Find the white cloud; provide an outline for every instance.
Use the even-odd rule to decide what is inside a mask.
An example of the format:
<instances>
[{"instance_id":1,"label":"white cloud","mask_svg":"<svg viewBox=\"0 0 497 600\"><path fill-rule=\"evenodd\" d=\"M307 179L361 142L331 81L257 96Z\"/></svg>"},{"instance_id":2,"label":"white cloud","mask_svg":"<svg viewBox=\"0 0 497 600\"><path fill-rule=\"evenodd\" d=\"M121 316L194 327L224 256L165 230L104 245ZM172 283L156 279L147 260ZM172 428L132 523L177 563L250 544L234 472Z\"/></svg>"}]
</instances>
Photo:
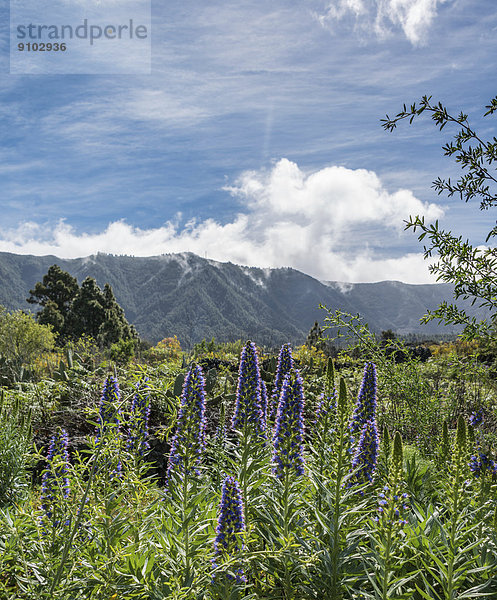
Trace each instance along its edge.
<instances>
[{"instance_id":1,"label":"white cloud","mask_svg":"<svg viewBox=\"0 0 497 600\"><path fill-rule=\"evenodd\" d=\"M331 18L337 19L339 20L345 17L348 13L352 13L356 18L367 14L368 12L364 0L338 0L328 7L326 15L321 18L324 20Z\"/></svg>"},{"instance_id":2,"label":"white cloud","mask_svg":"<svg viewBox=\"0 0 497 600\"><path fill-rule=\"evenodd\" d=\"M334 21L340 21L349 16L354 17L356 28L373 31L380 37L387 37L391 32L391 27L396 28L400 27L407 39L414 45L422 44L425 40L429 29L437 15L437 7L447 0L333 0L327 8L325 14L319 15L318 19L323 26L332 26Z\"/></svg>"},{"instance_id":3,"label":"white cloud","mask_svg":"<svg viewBox=\"0 0 497 600\"><path fill-rule=\"evenodd\" d=\"M401 189L391 193L385 190L376 174L363 169L353 170L337 166L327 167L307 175L295 163L283 158L269 170L244 172L235 185L227 189L244 207L231 222L223 223L210 219L199 222L192 220L181 229L176 219L154 229L143 230L121 221L110 223L104 231L94 234L78 233L62 220L52 229L33 223L25 223L17 228L0 232L0 251L40 255L51 254L66 258L86 256L98 252L144 256L173 252L190 251L217 260L264 267L291 266L324 280L367 281L394 279L416 283L431 281L421 254L409 253L397 258L388 258L389 250L399 243L404 220L411 214L424 214L428 221L438 218L444 213L438 205L422 203L409 190Z\"/></svg>"}]
</instances>

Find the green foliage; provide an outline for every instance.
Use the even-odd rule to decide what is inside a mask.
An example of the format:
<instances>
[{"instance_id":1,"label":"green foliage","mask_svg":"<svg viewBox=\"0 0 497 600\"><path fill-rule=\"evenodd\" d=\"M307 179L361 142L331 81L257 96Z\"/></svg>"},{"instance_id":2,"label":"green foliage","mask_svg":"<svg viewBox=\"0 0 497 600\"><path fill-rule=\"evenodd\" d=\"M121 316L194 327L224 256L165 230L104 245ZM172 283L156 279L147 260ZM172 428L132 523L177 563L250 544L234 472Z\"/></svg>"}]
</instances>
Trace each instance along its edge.
<instances>
[{"instance_id":1,"label":"green foliage","mask_svg":"<svg viewBox=\"0 0 497 600\"><path fill-rule=\"evenodd\" d=\"M440 440L444 420L453 420L462 412L469 412L482 401L486 389L491 383L485 369L472 354L443 357L436 361L430 361L424 364L410 354L409 349L402 340L379 340L359 315L350 315L339 310L329 311L325 319L325 327L334 333L335 339L343 339L350 344L339 359L351 362L359 357L361 361L372 360L382 374L379 383L378 423L380 427L386 426L392 430L398 430L406 441L414 441L417 437L417 443L431 455L435 450L434 439ZM403 356L403 362L396 362L397 352Z\"/></svg>"},{"instance_id":2,"label":"green foliage","mask_svg":"<svg viewBox=\"0 0 497 600\"><path fill-rule=\"evenodd\" d=\"M42 282L38 282L27 301L33 304L38 304L44 308L37 314L37 322L51 324L54 331L59 337L61 341L75 340L84 335L94 338L101 347L108 347L122 340L134 340L138 338L136 331L126 320L123 309L118 305L110 285L106 283L101 291L94 278L86 277L79 288L76 279L56 265L52 265Z\"/></svg>"},{"instance_id":3,"label":"green foliage","mask_svg":"<svg viewBox=\"0 0 497 600\"><path fill-rule=\"evenodd\" d=\"M407 499L401 496L404 492L403 473L403 457L402 438L399 432L395 433L387 483L379 495L378 516L373 520L374 526L372 527L373 551L368 564L368 575L373 587L373 593L371 597L383 600L394 598L400 594L406 579L403 569L403 558L401 550L402 534L402 526L407 523L402 519ZM404 577L396 577L396 573L402 574Z\"/></svg>"},{"instance_id":4,"label":"green foliage","mask_svg":"<svg viewBox=\"0 0 497 600\"><path fill-rule=\"evenodd\" d=\"M70 311L73 300L78 291L78 284L76 278L64 271L56 264L49 268L47 274L43 276L42 282L37 282L33 290L30 290L30 296L26 301L31 304L38 304L44 308L38 314L38 322L42 324L47 324L52 325L53 329L58 333L63 332L65 328L65 321Z\"/></svg>"},{"instance_id":5,"label":"green foliage","mask_svg":"<svg viewBox=\"0 0 497 600\"><path fill-rule=\"evenodd\" d=\"M37 323L31 314L27 314L19 310L11 313L7 312L4 307L0 307L0 354L1 358L0 373L4 383L10 383L23 379L26 367L33 367L33 363L55 347L55 338L50 326Z\"/></svg>"},{"instance_id":6,"label":"green foliage","mask_svg":"<svg viewBox=\"0 0 497 600\"><path fill-rule=\"evenodd\" d=\"M488 333L497 315L497 296L495 292L495 274L497 263L494 247L474 246L466 239L439 228L438 221L430 225L425 223L424 217L412 216L406 223L406 229L420 230L419 241L430 240L424 248L425 259L436 254L438 260L430 265L429 270L440 280L454 285L454 299L467 299L490 311L490 321L481 323L474 317L469 317L466 311L452 304L443 301L435 311L428 312L423 321L438 319L447 324L464 324L464 334L469 337ZM446 193L449 197L456 195L466 202L475 199L480 200L480 208L484 210L497 206L497 177L494 164L497 158L497 141L495 137L486 141L469 125L468 116L462 112L456 116L451 114L442 103L432 103L431 97L424 96L419 103L406 106L393 118L386 117L383 121L383 128L392 132L400 121L407 119L410 123L425 112L429 113L436 126L441 130L447 125L455 125L457 129L452 141L443 146L444 155L454 158L464 172L456 182L439 178L432 183L438 194ZM485 117L496 112L497 96L486 108ZM497 225L489 230L486 243L497 235Z\"/></svg>"},{"instance_id":7,"label":"green foliage","mask_svg":"<svg viewBox=\"0 0 497 600\"><path fill-rule=\"evenodd\" d=\"M0 506L16 500L20 500L27 487L26 471L28 462L27 458L31 441L31 416L30 411L25 412L18 401L11 403L6 400L2 390L0 398Z\"/></svg>"},{"instance_id":8,"label":"green foliage","mask_svg":"<svg viewBox=\"0 0 497 600\"><path fill-rule=\"evenodd\" d=\"M73 299L70 311L67 317L67 332L74 340L85 334L91 336L102 346L108 347L112 344L121 340L136 339L136 333L126 320L123 309L117 304L110 285L105 284L103 292L98 286L93 278L87 277L82 283L77 293Z\"/></svg>"},{"instance_id":9,"label":"green foliage","mask_svg":"<svg viewBox=\"0 0 497 600\"><path fill-rule=\"evenodd\" d=\"M195 359L210 353L214 353L220 349L219 345L217 345L214 336L208 343L204 337L202 341L194 345L193 350L193 355Z\"/></svg>"},{"instance_id":10,"label":"green foliage","mask_svg":"<svg viewBox=\"0 0 497 600\"><path fill-rule=\"evenodd\" d=\"M441 451L441 456L442 464L444 464L448 461L449 457L450 447L450 443L448 427L447 421L444 421L443 424L442 436Z\"/></svg>"},{"instance_id":11,"label":"green foliage","mask_svg":"<svg viewBox=\"0 0 497 600\"><path fill-rule=\"evenodd\" d=\"M13 436L20 466L18 483L10 485L8 510L0 508L0 597L15 600L115 600L122 598L145 600L173 599L304 600L332 599L449 600L497 595L496 485L493 476L477 479L467 465L472 450L463 416L469 405L455 404L444 435L440 419L436 435L420 435L429 424L419 413L408 444L396 433L391 418L391 388L383 383L385 377L398 377L399 395L404 371L389 371L391 365L380 344L369 346L378 358L378 409L384 416L382 454L387 456L389 469L379 465L373 482L362 489L348 485L351 463L349 421L363 366L343 366L343 357L326 363L326 371L305 371L305 473L299 477L276 478L271 469L272 440L248 439L244 445L238 442L243 433L225 429L233 410L234 377L220 368L211 386L207 386L207 434L205 459L185 476L178 476L165 492L163 470L157 478L148 461L163 465L172 436L177 400L184 374L175 359L152 365L117 367L121 393L122 437L110 426L99 440L95 440L97 391L106 372L100 366L91 371L91 350L83 367L84 346L65 358L66 378L23 385L5 392L6 417L1 417L0 441L8 423L19 423ZM93 408L85 411L94 421L82 423L87 436L84 445L72 434L68 472L71 487L64 508L68 523L47 534L41 526L40 492L36 480L28 486L24 475L27 454L20 455L20 427L26 431L26 450L30 439L27 419L21 426L22 417L31 405L39 416L38 403L55 403L35 424L54 429L58 424L84 421L80 401L87 394ZM227 474L242 481L247 529L241 554L224 559L216 574L234 571L242 564L248 584L212 586L214 543L222 483ZM136 382L146 375L151 400L153 441L151 453L139 460L126 450L127 421ZM496 400L485 380L482 401L489 429L493 428ZM401 416L410 409L406 402L399 403L399 422L414 426L415 416ZM412 361L420 380L433 371L433 365ZM432 414L445 411L446 396L432 396ZM403 383L405 397L412 401L410 378ZM442 441L447 445L445 468L441 468ZM9 454L0 452L0 471ZM71 394L71 402L62 403L62 394ZM271 385L275 370L265 372ZM453 372L442 375L452 381Z\"/></svg>"},{"instance_id":12,"label":"green foliage","mask_svg":"<svg viewBox=\"0 0 497 600\"><path fill-rule=\"evenodd\" d=\"M120 339L111 345L110 350L110 359L119 364L127 364L131 360L135 353L136 340L132 339Z\"/></svg>"},{"instance_id":13,"label":"green foliage","mask_svg":"<svg viewBox=\"0 0 497 600\"><path fill-rule=\"evenodd\" d=\"M395 433L392 454L392 459L391 466L393 473L392 477L394 478L396 482L402 480L403 451L402 442L402 438L399 432Z\"/></svg>"},{"instance_id":14,"label":"green foliage","mask_svg":"<svg viewBox=\"0 0 497 600\"><path fill-rule=\"evenodd\" d=\"M234 361L238 361L242 349L245 344L243 340L239 339L232 342L216 342L214 336L209 342L205 338L200 342L194 344L192 352L193 357L196 361L201 358L217 358L223 360Z\"/></svg>"},{"instance_id":15,"label":"green foliage","mask_svg":"<svg viewBox=\"0 0 497 600\"><path fill-rule=\"evenodd\" d=\"M387 345L389 341L392 341L396 339L396 336L394 332L390 329L381 332L381 339L383 344Z\"/></svg>"},{"instance_id":16,"label":"green foliage","mask_svg":"<svg viewBox=\"0 0 497 600\"><path fill-rule=\"evenodd\" d=\"M389 430L385 424L382 431L382 447L384 460L385 464L385 469L387 473L390 466L390 462L391 440Z\"/></svg>"},{"instance_id":17,"label":"green foliage","mask_svg":"<svg viewBox=\"0 0 497 600\"><path fill-rule=\"evenodd\" d=\"M456 435L454 441L449 475L442 492L442 500L445 511L444 519L439 519L437 525L439 534L430 550L430 557L434 562L423 561L427 570L422 573L424 588L423 598L438 598L453 599L463 597L462 592L468 597L478 597L485 586L485 582L481 585L473 586L471 574L477 566L478 547L482 539L474 536L474 521L476 513L470 501L467 476L468 471L467 430L464 418L460 416L457 423Z\"/></svg>"},{"instance_id":18,"label":"green foliage","mask_svg":"<svg viewBox=\"0 0 497 600\"><path fill-rule=\"evenodd\" d=\"M55 339L50 327L36 323L32 315L23 312L19 310L9 313L2 307L0 307L0 354L9 360L16 361L23 365L28 365L44 353L53 350L55 343Z\"/></svg>"}]
</instances>

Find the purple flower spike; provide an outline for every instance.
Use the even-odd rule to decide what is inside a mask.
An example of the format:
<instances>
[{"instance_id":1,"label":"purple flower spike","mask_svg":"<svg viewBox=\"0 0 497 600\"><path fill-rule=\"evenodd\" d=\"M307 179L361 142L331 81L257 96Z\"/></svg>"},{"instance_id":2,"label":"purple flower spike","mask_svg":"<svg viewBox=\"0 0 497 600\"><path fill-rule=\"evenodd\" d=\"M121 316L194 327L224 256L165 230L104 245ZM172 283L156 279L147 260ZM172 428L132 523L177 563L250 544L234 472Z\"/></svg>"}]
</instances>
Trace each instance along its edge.
<instances>
[{"instance_id":1,"label":"purple flower spike","mask_svg":"<svg viewBox=\"0 0 497 600\"><path fill-rule=\"evenodd\" d=\"M111 428L118 432L120 427L120 417L118 404L120 400L120 393L117 380L113 376L109 376L105 380L99 407L99 423L96 436L97 440L104 435Z\"/></svg>"},{"instance_id":2,"label":"purple flower spike","mask_svg":"<svg viewBox=\"0 0 497 600\"><path fill-rule=\"evenodd\" d=\"M272 417L277 409L282 388L285 378L292 368L294 368L294 361L292 355L292 350L289 342L282 345L279 353L275 378L274 384L271 396L270 407L270 412Z\"/></svg>"},{"instance_id":3,"label":"purple flower spike","mask_svg":"<svg viewBox=\"0 0 497 600\"><path fill-rule=\"evenodd\" d=\"M263 415L264 428L266 428L267 424L268 399L267 392L267 388L265 383L261 378L261 407Z\"/></svg>"},{"instance_id":4,"label":"purple flower spike","mask_svg":"<svg viewBox=\"0 0 497 600\"><path fill-rule=\"evenodd\" d=\"M171 447L166 476L167 483L173 473L179 471L189 473L192 464L198 464L205 446L205 430L206 426L205 407L205 381L201 367L197 365L193 365L188 372L185 379L182 392L180 409L178 415L176 431L173 437Z\"/></svg>"},{"instance_id":5,"label":"purple flower spike","mask_svg":"<svg viewBox=\"0 0 497 600\"><path fill-rule=\"evenodd\" d=\"M483 409L480 409L480 410L472 412L472 413L469 418L469 423L474 427L476 427L482 423L483 421L484 414L483 413Z\"/></svg>"},{"instance_id":6,"label":"purple flower spike","mask_svg":"<svg viewBox=\"0 0 497 600\"><path fill-rule=\"evenodd\" d=\"M403 493L399 496L391 493L387 484L378 495L378 504L377 511L378 515L373 519L378 523L380 523L385 526L391 525L400 528L402 528L409 522L405 519L406 513L409 509L409 497L407 493Z\"/></svg>"},{"instance_id":7,"label":"purple flower spike","mask_svg":"<svg viewBox=\"0 0 497 600\"><path fill-rule=\"evenodd\" d=\"M128 437L126 445L127 450L143 456L150 446L147 440L148 434L148 426L150 411L150 406L149 389L147 384L148 378L146 378L137 384L137 389L132 401L131 410L131 421L128 433Z\"/></svg>"},{"instance_id":8,"label":"purple flower spike","mask_svg":"<svg viewBox=\"0 0 497 600\"><path fill-rule=\"evenodd\" d=\"M360 438L354 455L352 460L351 471L358 469L349 485L368 483L372 481L376 467L378 458L379 442L379 437L375 419L371 419L366 422L362 429Z\"/></svg>"},{"instance_id":9,"label":"purple flower spike","mask_svg":"<svg viewBox=\"0 0 497 600\"><path fill-rule=\"evenodd\" d=\"M262 396L261 391L262 383L256 346L253 342L248 341L242 350L239 369L239 373L236 394L236 400L235 411L232 418L232 428L244 429L247 426L262 436L266 437L265 426L266 426L262 404Z\"/></svg>"},{"instance_id":10,"label":"purple flower spike","mask_svg":"<svg viewBox=\"0 0 497 600\"><path fill-rule=\"evenodd\" d=\"M47 517L42 519L42 524L45 525L45 520L51 521L55 526L61 524L59 519L54 520L54 515L57 511L57 507L61 507L63 501L68 498L70 490L69 480L67 475L69 459L68 449L68 435L64 429L59 428L56 433L52 436L49 447L47 457L47 468L42 476L42 482L41 505Z\"/></svg>"},{"instance_id":11,"label":"purple flower spike","mask_svg":"<svg viewBox=\"0 0 497 600\"><path fill-rule=\"evenodd\" d=\"M479 444L477 444L477 454L475 454L470 457L469 466L471 471L476 478L483 477L487 474L490 476L497 474L497 466L493 460L486 454L482 450Z\"/></svg>"},{"instance_id":12,"label":"purple flower spike","mask_svg":"<svg viewBox=\"0 0 497 600\"><path fill-rule=\"evenodd\" d=\"M470 457L469 466L471 471L476 478L482 477L483 479L487 475L490 477L497 475L497 462L495 461L483 451L481 441L481 434L476 430L476 444L475 453ZM469 422L472 427L476 428L483 423L484 417L484 413L483 409L472 412L469 418Z\"/></svg>"},{"instance_id":13,"label":"purple flower spike","mask_svg":"<svg viewBox=\"0 0 497 600\"><path fill-rule=\"evenodd\" d=\"M361 432L366 422L375 419L376 411L377 378L375 365L371 362L365 364L364 373L355 408L349 427L352 440L352 445L354 445L356 438Z\"/></svg>"},{"instance_id":14,"label":"purple flower spike","mask_svg":"<svg viewBox=\"0 0 497 600\"><path fill-rule=\"evenodd\" d=\"M218 522L214 544L214 558L212 561L213 568L218 568L220 560L230 559L241 554L245 546L243 538L245 530L245 526L243 514L243 499L238 481L233 477L225 477L222 489L222 496L220 506ZM238 584L247 582L243 569L235 564L231 570L235 573L235 578L227 572L226 576L231 580ZM219 575L214 574L214 579Z\"/></svg>"},{"instance_id":15,"label":"purple flower spike","mask_svg":"<svg viewBox=\"0 0 497 600\"><path fill-rule=\"evenodd\" d=\"M283 383L279 401L273 440L273 461L274 465L273 470L277 477L282 478L287 469L293 469L297 476L303 475L304 471L303 441L304 437L304 430L303 413L304 409L303 382L297 370L293 369L287 375Z\"/></svg>"},{"instance_id":16,"label":"purple flower spike","mask_svg":"<svg viewBox=\"0 0 497 600\"><path fill-rule=\"evenodd\" d=\"M108 432L113 431L117 437L120 433L120 392L117 380L113 376L109 376L105 380L99 407L99 420L96 433L96 443L98 444L101 439L105 437ZM111 466L110 478L116 475L121 476L122 466L120 459L118 459L113 468ZM108 457L102 457L104 463L109 464Z\"/></svg>"}]
</instances>

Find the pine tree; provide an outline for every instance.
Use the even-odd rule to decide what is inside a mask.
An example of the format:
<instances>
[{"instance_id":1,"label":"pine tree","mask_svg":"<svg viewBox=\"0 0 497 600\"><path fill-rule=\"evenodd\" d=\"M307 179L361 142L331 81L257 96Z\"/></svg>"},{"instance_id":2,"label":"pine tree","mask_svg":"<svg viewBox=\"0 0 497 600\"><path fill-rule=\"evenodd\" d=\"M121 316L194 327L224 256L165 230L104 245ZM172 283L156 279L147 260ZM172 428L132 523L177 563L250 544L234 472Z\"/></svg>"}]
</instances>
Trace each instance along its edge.
<instances>
[{"instance_id":1,"label":"pine tree","mask_svg":"<svg viewBox=\"0 0 497 600\"><path fill-rule=\"evenodd\" d=\"M99 334L101 326L105 319L105 297L93 277L87 277L82 283L80 288L73 300L71 308L68 317L68 325L70 329L71 336L78 339L83 333L92 337L96 340Z\"/></svg>"},{"instance_id":2,"label":"pine tree","mask_svg":"<svg viewBox=\"0 0 497 600\"><path fill-rule=\"evenodd\" d=\"M123 309L118 304L110 285L106 283L102 291L93 277L87 277L79 287L76 279L57 265L52 265L42 282L38 282L30 292L31 296L26 300L30 303L38 304L44 308L36 315L39 323L52 325L53 330L62 342L72 339L77 339L84 334L91 336L103 347L109 347L120 340L138 340L138 335L134 327L127 322Z\"/></svg>"},{"instance_id":3,"label":"pine tree","mask_svg":"<svg viewBox=\"0 0 497 600\"><path fill-rule=\"evenodd\" d=\"M31 304L38 304L43 308L37 315L37 321L41 324L45 324L52 325L54 332L58 335L64 337L66 334L66 322L67 316L71 308L72 302L79 289L76 278L61 269L58 265L54 264L49 269L46 275L44 275L42 282L37 282L33 290L30 290L30 296L26 301Z\"/></svg>"},{"instance_id":4,"label":"pine tree","mask_svg":"<svg viewBox=\"0 0 497 600\"><path fill-rule=\"evenodd\" d=\"M103 305L104 311L104 317L99 329L98 338L101 344L105 346L109 346L121 339L130 339L138 337L135 330L126 320L124 310L117 302L112 289L107 282L104 286L103 295L104 301Z\"/></svg>"},{"instance_id":5,"label":"pine tree","mask_svg":"<svg viewBox=\"0 0 497 600\"><path fill-rule=\"evenodd\" d=\"M309 347L314 347L320 349L323 343L322 340L322 331L319 324L316 320L309 333L305 344Z\"/></svg>"}]
</instances>

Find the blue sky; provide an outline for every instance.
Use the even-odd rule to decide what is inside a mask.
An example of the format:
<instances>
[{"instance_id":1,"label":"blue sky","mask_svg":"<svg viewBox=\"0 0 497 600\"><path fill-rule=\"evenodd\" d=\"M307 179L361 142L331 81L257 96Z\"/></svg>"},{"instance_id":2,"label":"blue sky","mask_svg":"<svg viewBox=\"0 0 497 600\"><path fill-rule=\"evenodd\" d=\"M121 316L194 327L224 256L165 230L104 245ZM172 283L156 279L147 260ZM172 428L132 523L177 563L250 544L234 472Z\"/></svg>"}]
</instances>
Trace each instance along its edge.
<instances>
[{"instance_id":1,"label":"blue sky","mask_svg":"<svg viewBox=\"0 0 497 600\"><path fill-rule=\"evenodd\" d=\"M1 161L0 166L1 198L0 251L73 257L100 252L143 256L190 250L208 258L264 267L291 266L322 279L348 281L400 280L414 283L431 282L416 236L402 229L408 214L422 214L481 244L495 221L475 205L435 195L430 184L437 176L457 176L457 168L442 155L441 146L450 138L450 129L440 134L427 117L392 134L383 131L379 119L428 93L454 111L469 112L471 123L489 137L496 133L492 118L481 119L486 105L496 93L497 17L494 0L274 0L269 6L259 1L221 2L175 1L152 2L152 62L150 74L120 75L18 75L9 73L9 8L5 3L2 10L2 73L0 77Z\"/></svg>"}]
</instances>

